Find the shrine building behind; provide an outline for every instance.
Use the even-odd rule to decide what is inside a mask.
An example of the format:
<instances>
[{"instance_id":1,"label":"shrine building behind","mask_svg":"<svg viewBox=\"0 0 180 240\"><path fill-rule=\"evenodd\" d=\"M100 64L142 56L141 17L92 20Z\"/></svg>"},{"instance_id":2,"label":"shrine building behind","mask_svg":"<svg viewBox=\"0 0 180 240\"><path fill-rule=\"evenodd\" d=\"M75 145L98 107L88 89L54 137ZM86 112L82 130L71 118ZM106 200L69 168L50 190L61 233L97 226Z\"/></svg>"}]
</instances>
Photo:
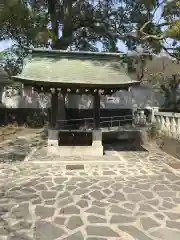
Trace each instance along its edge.
<instances>
[{"instance_id":1,"label":"shrine building behind","mask_svg":"<svg viewBox=\"0 0 180 240\"><path fill-rule=\"evenodd\" d=\"M76 155L88 155L101 156L103 155L102 134L102 130L100 124L100 95L110 95L117 91L124 89L127 90L130 86L139 84L139 81L133 81L128 75L127 68L121 62L119 53L74 52L57 50L39 49L31 49L27 58L25 59L22 73L13 77L14 80L22 83L26 87L31 87L35 91L51 92L51 107L48 131L48 154L54 154L63 156ZM82 128L72 125L67 125L65 106L65 97L67 93L70 94L92 94L94 101L94 116L90 126L87 125ZM79 144L77 139L81 139L82 144ZM84 119L83 123L87 123L88 119Z\"/></svg>"}]
</instances>

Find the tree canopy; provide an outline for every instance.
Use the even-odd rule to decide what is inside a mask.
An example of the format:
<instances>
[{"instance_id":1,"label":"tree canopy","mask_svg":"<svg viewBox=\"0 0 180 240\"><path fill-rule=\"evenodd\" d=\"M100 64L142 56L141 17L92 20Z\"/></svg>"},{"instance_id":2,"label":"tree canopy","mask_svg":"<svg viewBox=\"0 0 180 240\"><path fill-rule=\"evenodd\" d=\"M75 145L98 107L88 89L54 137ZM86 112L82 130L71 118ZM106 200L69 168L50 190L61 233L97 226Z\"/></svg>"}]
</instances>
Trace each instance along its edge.
<instances>
[{"instance_id":1,"label":"tree canopy","mask_svg":"<svg viewBox=\"0 0 180 240\"><path fill-rule=\"evenodd\" d=\"M10 78L12 75L16 75L21 72L23 64L23 58L25 54L25 52L16 46L12 46L12 47L7 49L0 52L0 67L4 69Z\"/></svg>"},{"instance_id":2,"label":"tree canopy","mask_svg":"<svg viewBox=\"0 0 180 240\"><path fill-rule=\"evenodd\" d=\"M170 2L166 0L76 0L0 0L0 39L10 39L14 40L21 46L32 46L37 47L42 46L46 46L48 39L52 39L52 48L63 49L71 48L77 50L81 50L98 51L97 43L101 44L104 51L110 51L114 52L118 51L117 42L120 40L125 43L129 50L134 50L138 44L157 53L164 49L177 57L179 50L178 46L180 38L180 0L174 0ZM169 37L174 40L174 46L170 49L164 48L164 43ZM59 30L62 26L62 37L59 39ZM47 28L48 24L51 24L51 28ZM164 31L163 27L167 28Z\"/></svg>"}]
</instances>

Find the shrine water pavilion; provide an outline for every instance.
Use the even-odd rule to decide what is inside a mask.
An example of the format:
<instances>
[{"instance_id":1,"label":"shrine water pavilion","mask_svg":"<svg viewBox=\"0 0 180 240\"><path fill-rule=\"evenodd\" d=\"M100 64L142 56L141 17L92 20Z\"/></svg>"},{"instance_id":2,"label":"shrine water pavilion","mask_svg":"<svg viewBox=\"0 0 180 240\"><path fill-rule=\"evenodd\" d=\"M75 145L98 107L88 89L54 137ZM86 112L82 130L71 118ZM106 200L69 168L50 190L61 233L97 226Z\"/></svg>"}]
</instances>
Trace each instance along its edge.
<instances>
[{"instance_id":1,"label":"shrine water pavilion","mask_svg":"<svg viewBox=\"0 0 180 240\"><path fill-rule=\"evenodd\" d=\"M130 86L139 84L139 82L131 79L128 75L127 68L120 62L120 53L78 52L74 52L57 50L41 49L31 49L27 58L24 62L24 66L21 74L12 77L14 80L22 83L24 87L31 87L34 91L51 93L51 108L49 120L48 135L48 154L53 154L63 156L76 155L80 155L103 156L102 129L100 125L100 95L111 95L117 91L124 89L127 90ZM93 119L84 119L83 123L85 123L84 128L82 128L82 120L80 124L67 124L65 106L65 96L68 94L89 94L93 96ZM81 141L76 140L81 138Z\"/></svg>"}]
</instances>

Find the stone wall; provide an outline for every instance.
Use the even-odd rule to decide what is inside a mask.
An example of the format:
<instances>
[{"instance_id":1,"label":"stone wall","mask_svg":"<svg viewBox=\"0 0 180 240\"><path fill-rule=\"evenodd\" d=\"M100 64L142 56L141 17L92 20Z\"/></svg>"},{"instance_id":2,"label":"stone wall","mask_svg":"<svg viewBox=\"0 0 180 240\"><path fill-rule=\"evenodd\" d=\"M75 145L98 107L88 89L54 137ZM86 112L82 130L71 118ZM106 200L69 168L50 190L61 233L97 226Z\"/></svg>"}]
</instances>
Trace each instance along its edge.
<instances>
[{"instance_id":1,"label":"stone wall","mask_svg":"<svg viewBox=\"0 0 180 240\"><path fill-rule=\"evenodd\" d=\"M9 108L34 108L32 109L39 108L48 108L50 105L50 95L48 94L42 94L44 93L37 94L37 92L32 92L32 89L30 88L25 88L22 92L22 89L17 88L9 86L9 87L4 88L4 89L0 94L1 98L1 102L4 107Z\"/></svg>"},{"instance_id":2,"label":"stone wall","mask_svg":"<svg viewBox=\"0 0 180 240\"><path fill-rule=\"evenodd\" d=\"M170 112L160 112L157 110L154 114L153 121L157 126L162 134L163 134L172 138L178 139L179 141L180 137L180 113Z\"/></svg>"},{"instance_id":3,"label":"stone wall","mask_svg":"<svg viewBox=\"0 0 180 240\"><path fill-rule=\"evenodd\" d=\"M131 109L135 106L139 108L146 108L148 105L149 107L156 106L162 106L164 102L164 96L158 90L154 90L149 87L141 86L143 87L136 87L133 88L129 91L121 91L117 92L112 96L118 98L118 104L108 103L107 104L106 97L102 96L101 99L101 108L116 108ZM68 108L93 108L93 98L91 95L87 96L81 96L73 95L73 94L69 97L68 102Z\"/></svg>"},{"instance_id":4,"label":"stone wall","mask_svg":"<svg viewBox=\"0 0 180 240\"><path fill-rule=\"evenodd\" d=\"M160 91L156 91L148 87L139 87L133 88L129 91L119 91L112 96L118 98L118 104L109 103L106 101L106 97L102 96L101 99L101 108L110 108L114 109L115 108L132 109L133 105L139 108L144 108L148 106L162 106L164 102L164 98ZM36 92L32 93L32 90L27 88L20 94L17 90L10 87L2 92L1 97L1 101L4 106L10 108L46 108L50 106L50 94L37 94ZM93 97L90 95L82 95L69 94L67 98L66 104L67 108L86 109L93 109Z\"/></svg>"}]
</instances>

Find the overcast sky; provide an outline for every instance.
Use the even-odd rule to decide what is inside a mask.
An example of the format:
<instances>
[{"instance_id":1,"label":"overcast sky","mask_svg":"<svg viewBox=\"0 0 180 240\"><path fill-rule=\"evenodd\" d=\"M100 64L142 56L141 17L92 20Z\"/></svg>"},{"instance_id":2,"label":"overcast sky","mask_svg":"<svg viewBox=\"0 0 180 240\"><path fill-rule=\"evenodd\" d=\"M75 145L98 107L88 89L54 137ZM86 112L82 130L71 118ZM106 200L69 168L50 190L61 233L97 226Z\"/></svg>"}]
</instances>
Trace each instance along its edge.
<instances>
[{"instance_id":1,"label":"overcast sky","mask_svg":"<svg viewBox=\"0 0 180 240\"><path fill-rule=\"evenodd\" d=\"M6 49L7 48L11 47L12 45L12 41L10 40L6 40L4 41L0 41L0 51L2 51Z\"/></svg>"},{"instance_id":2,"label":"overcast sky","mask_svg":"<svg viewBox=\"0 0 180 240\"><path fill-rule=\"evenodd\" d=\"M0 41L0 51L2 51L12 46L12 41L10 40L6 40L4 41ZM127 48L121 41L118 41L118 44L117 44L120 51L125 52L127 52L128 49ZM97 46L100 48L98 49L101 49L101 45Z\"/></svg>"}]
</instances>

